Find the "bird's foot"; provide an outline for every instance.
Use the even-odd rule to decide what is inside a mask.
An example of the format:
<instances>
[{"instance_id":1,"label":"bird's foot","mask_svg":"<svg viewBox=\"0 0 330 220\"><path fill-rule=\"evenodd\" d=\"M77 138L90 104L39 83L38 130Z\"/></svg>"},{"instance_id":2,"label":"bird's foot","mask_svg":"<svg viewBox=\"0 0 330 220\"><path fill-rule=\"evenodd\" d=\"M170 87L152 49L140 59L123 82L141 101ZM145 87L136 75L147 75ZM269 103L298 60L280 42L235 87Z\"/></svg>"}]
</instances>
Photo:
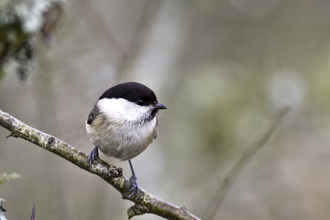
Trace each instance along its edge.
<instances>
[{"instance_id":1,"label":"bird's foot","mask_svg":"<svg viewBox=\"0 0 330 220\"><path fill-rule=\"evenodd\" d=\"M129 195L127 197L129 198L134 195L138 188L137 178L134 174L130 179L130 189L128 191Z\"/></svg>"},{"instance_id":2,"label":"bird's foot","mask_svg":"<svg viewBox=\"0 0 330 220\"><path fill-rule=\"evenodd\" d=\"M98 149L96 146L91 152L88 158L88 162L90 166L91 165L98 159L99 159L99 154Z\"/></svg>"}]
</instances>

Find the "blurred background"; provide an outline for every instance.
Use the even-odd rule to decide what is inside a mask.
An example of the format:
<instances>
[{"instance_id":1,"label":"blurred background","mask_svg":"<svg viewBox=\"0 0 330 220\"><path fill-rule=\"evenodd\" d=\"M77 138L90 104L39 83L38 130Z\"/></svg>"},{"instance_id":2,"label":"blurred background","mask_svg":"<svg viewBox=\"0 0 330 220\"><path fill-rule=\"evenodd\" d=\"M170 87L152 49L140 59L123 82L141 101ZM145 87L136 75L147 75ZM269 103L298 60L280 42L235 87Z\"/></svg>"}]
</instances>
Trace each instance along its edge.
<instances>
[{"instance_id":1,"label":"blurred background","mask_svg":"<svg viewBox=\"0 0 330 220\"><path fill-rule=\"evenodd\" d=\"M246 148L264 128L272 114L281 106L291 106L291 111L266 145L246 166L229 191L221 207L217 211L213 219L231 220L242 219L250 220L293 219L329 219L330 211L330 73L330 2L325 0L233 0L177 1L139 0L135 1L119 0L71 0L66 3L64 18L57 32L54 47L47 49L38 35L35 39L36 55L33 72L26 82L21 83L16 74L15 64L7 65L7 74L0 82L0 108L29 125L59 138L87 154L93 149L85 131L85 121L97 98L109 87L125 81L138 81L153 89L158 96L159 101L167 106L168 110L159 112L159 135L146 151L133 160L140 187L162 199L179 206L184 206L196 216L201 218L224 177ZM6 199L7 219L28 219L31 215L33 203L36 203L36 219L127 219L126 211L133 203L122 199L119 193L100 178L84 171L57 156L21 139L5 138L10 132L0 127L0 173L20 173L22 178L0 186L0 196ZM102 156L105 161L123 168L126 176L131 176L128 163ZM162 219L156 216L147 214L133 219Z\"/></svg>"}]
</instances>

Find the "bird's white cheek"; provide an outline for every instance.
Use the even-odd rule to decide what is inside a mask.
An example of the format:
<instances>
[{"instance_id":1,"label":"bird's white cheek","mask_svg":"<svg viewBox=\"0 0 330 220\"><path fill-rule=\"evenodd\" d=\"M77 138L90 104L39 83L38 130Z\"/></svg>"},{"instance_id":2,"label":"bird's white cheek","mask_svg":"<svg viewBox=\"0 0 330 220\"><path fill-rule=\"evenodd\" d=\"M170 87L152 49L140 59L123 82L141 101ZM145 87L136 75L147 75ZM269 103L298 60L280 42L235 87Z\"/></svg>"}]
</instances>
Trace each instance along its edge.
<instances>
[{"instance_id":1,"label":"bird's white cheek","mask_svg":"<svg viewBox=\"0 0 330 220\"><path fill-rule=\"evenodd\" d=\"M117 99L102 99L98 101L97 105L101 112L102 113L113 122L123 123L129 121L137 121L143 119L150 111L150 107L135 105L137 104L133 103L121 98Z\"/></svg>"},{"instance_id":2,"label":"bird's white cheek","mask_svg":"<svg viewBox=\"0 0 330 220\"><path fill-rule=\"evenodd\" d=\"M123 119L122 112L123 106L123 102L119 99L102 99L97 102L97 105L100 111L106 118L111 119L111 121L118 123Z\"/></svg>"}]
</instances>

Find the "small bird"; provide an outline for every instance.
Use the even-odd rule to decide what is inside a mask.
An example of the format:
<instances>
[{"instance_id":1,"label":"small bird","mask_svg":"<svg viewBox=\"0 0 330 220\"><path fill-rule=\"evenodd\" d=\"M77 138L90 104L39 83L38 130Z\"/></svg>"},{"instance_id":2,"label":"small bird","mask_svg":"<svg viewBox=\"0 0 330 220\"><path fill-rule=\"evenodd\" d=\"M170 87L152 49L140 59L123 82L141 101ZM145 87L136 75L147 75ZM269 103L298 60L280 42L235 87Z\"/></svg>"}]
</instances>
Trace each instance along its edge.
<instances>
[{"instance_id":1,"label":"small bird","mask_svg":"<svg viewBox=\"0 0 330 220\"><path fill-rule=\"evenodd\" d=\"M148 146L157 136L158 121L157 116L158 110L167 109L165 105L159 103L154 92L144 85L136 82L126 82L110 88L103 93L95 104L88 117L86 124L86 129L91 141L95 147L91 152L88 159L90 165L98 159L99 155L99 150L107 156L118 158L125 162L128 159L132 174L130 181L131 184L128 197L132 196L138 188L137 179L131 160L145 150Z\"/></svg>"}]
</instances>

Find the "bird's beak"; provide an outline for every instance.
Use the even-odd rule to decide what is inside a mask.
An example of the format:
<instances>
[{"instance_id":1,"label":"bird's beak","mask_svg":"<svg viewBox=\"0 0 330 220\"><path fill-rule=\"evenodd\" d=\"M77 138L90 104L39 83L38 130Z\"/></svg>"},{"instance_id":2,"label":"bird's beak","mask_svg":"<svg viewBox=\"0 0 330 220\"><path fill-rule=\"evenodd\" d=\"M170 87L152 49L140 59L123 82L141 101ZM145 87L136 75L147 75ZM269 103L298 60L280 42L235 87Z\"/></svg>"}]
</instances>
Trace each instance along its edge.
<instances>
[{"instance_id":1,"label":"bird's beak","mask_svg":"<svg viewBox=\"0 0 330 220\"><path fill-rule=\"evenodd\" d=\"M158 102L154 107L156 109L166 109L168 108L164 105Z\"/></svg>"}]
</instances>

